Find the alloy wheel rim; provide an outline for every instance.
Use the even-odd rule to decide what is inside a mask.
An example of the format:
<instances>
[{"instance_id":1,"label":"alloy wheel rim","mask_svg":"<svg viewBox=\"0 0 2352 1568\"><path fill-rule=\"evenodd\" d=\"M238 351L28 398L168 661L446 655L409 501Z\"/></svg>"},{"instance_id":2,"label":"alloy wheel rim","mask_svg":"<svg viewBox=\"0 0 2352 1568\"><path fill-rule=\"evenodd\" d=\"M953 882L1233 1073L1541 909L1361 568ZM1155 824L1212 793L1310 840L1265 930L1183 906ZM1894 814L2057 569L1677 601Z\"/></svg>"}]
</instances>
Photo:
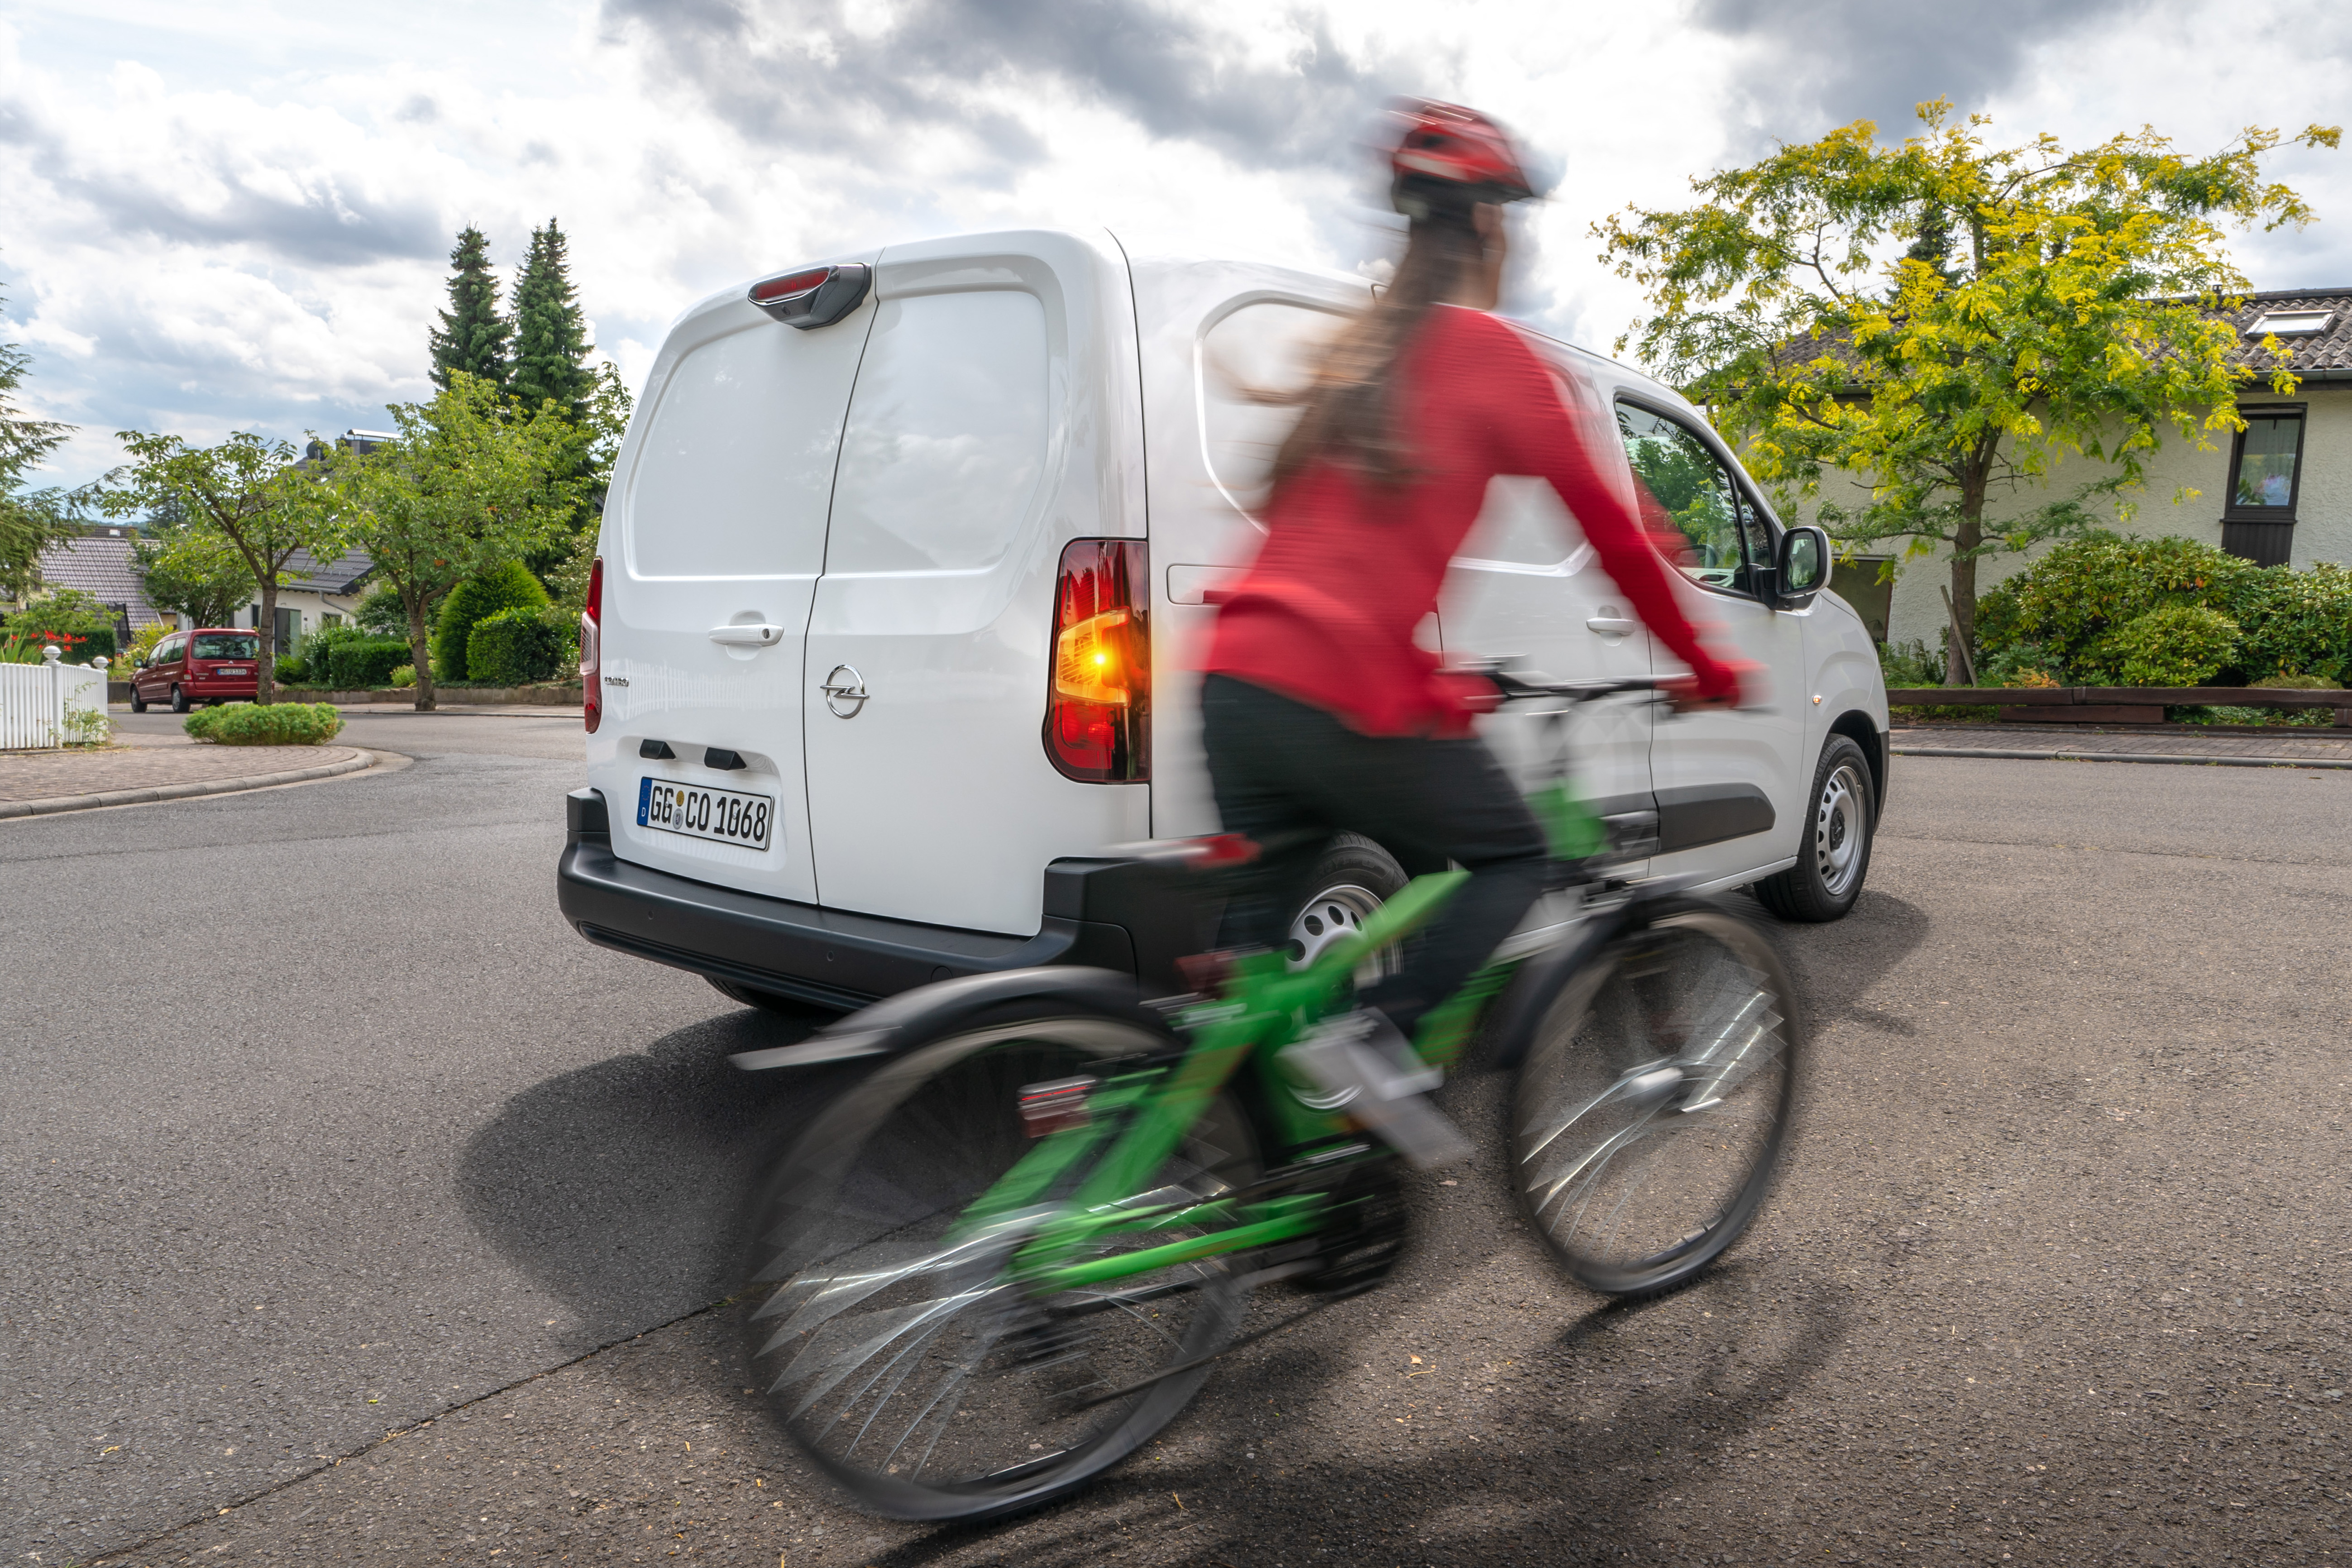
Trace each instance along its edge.
<instances>
[{"instance_id":1,"label":"alloy wheel rim","mask_svg":"<svg viewBox=\"0 0 2352 1568\"><path fill-rule=\"evenodd\" d=\"M1831 772L1817 803L1814 827L1814 850L1818 873L1825 891L1832 897L1843 897L1852 889L1861 871L1863 849L1867 838L1862 785L1851 764L1842 763Z\"/></svg>"}]
</instances>

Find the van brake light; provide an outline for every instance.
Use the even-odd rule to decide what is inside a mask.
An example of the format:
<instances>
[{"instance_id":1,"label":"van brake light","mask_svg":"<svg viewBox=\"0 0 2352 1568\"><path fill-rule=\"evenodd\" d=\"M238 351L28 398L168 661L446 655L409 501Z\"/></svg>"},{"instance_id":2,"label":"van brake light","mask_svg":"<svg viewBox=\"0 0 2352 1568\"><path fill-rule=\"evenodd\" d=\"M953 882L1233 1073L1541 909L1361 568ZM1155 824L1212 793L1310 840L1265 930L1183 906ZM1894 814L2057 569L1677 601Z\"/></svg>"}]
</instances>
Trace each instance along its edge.
<instances>
[{"instance_id":1,"label":"van brake light","mask_svg":"<svg viewBox=\"0 0 2352 1568\"><path fill-rule=\"evenodd\" d=\"M1148 780L1150 667L1148 551L1143 541L1087 540L1070 542L1061 554L1057 581L1045 742L1049 758L1064 775L1083 782L1139 782Z\"/></svg>"},{"instance_id":2,"label":"van brake light","mask_svg":"<svg viewBox=\"0 0 2352 1568\"><path fill-rule=\"evenodd\" d=\"M601 606L603 563L600 556L593 563L590 582L581 621L580 640L580 668L583 689L583 715L586 732L595 733L601 721Z\"/></svg>"},{"instance_id":3,"label":"van brake light","mask_svg":"<svg viewBox=\"0 0 2352 1568\"><path fill-rule=\"evenodd\" d=\"M829 325L843 319L867 296L873 269L864 263L845 263L801 269L754 282L747 292L748 300L775 320L804 331Z\"/></svg>"}]
</instances>

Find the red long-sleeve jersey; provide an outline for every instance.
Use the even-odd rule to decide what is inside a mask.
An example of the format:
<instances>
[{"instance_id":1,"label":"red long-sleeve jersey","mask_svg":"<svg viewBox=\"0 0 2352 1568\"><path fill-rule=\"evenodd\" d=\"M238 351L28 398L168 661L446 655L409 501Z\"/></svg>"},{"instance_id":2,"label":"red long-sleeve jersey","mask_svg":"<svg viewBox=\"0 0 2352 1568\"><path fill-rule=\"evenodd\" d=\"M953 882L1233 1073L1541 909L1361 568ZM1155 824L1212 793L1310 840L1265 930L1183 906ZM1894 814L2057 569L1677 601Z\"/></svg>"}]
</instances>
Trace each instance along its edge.
<instances>
[{"instance_id":1,"label":"red long-sleeve jersey","mask_svg":"<svg viewBox=\"0 0 2352 1568\"><path fill-rule=\"evenodd\" d=\"M1334 462L1318 459L1282 486L1269 501L1266 536L1254 563L1224 595L1202 671L1234 676L1334 713L1356 730L1374 736L1467 734L1472 715L1493 705L1492 685L1472 675L1441 670L1437 657L1413 643L1414 629L1433 611L1447 567L1481 510L1490 479L1501 474L1549 479L1639 616L1693 672L1700 697L1736 694L1738 676L1706 650L1676 603L1664 563L1636 514L1600 469L1615 453L1596 451L1548 369L1513 327L1483 310L1441 306L1431 310L1396 366L1411 472L1404 484L1387 489Z\"/></svg>"}]
</instances>

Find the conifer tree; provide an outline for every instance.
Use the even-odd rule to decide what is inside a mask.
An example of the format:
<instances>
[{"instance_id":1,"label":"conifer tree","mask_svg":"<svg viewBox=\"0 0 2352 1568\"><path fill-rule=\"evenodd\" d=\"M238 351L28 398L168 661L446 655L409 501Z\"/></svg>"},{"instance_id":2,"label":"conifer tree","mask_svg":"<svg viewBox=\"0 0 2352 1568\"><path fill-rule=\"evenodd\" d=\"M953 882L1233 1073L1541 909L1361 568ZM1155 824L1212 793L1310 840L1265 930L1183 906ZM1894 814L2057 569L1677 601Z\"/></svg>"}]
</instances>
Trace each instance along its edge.
<instances>
[{"instance_id":1,"label":"conifer tree","mask_svg":"<svg viewBox=\"0 0 2352 1568\"><path fill-rule=\"evenodd\" d=\"M554 399L565 417L576 424L583 422L596 377L583 363L593 346L587 341L587 325L569 278L566 241L552 217L544 229L534 229L528 256L515 289L515 357L509 390L526 408L535 408L545 399Z\"/></svg>"},{"instance_id":2,"label":"conifer tree","mask_svg":"<svg viewBox=\"0 0 2352 1568\"><path fill-rule=\"evenodd\" d=\"M513 326L499 309L499 285L487 255L487 239L470 224L461 230L451 256L453 272L448 284L451 308L440 313L441 327L429 332L433 366L430 375L435 386L446 391L451 386L451 372L463 372L505 389L510 374L509 340Z\"/></svg>"}]
</instances>

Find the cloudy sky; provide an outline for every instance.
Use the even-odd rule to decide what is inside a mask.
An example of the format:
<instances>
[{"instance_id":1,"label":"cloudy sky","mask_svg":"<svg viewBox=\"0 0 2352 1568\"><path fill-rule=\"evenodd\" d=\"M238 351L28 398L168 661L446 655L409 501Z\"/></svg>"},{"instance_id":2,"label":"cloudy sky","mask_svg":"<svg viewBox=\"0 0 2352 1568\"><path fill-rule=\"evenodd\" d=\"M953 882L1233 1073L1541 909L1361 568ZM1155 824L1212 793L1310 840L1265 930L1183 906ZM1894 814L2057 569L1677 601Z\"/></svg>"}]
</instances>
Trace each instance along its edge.
<instances>
[{"instance_id":1,"label":"cloudy sky","mask_svg":"<svg viewBox=\"0 0 2352 1568\"><path fill-rule=\"evenodd\" d=\"M1475 103L1517 125L1564 173L1557 196L1532 217L1533 255L1516 308L1549 330L1606 351L1639 302L1594 262L1589 226L1612 208L1678 202L1688 177L1863 116L1904 128L1914 102L1938 94L1997 116L1996 132L2089 141L2147 123L2200 151L2248 126L2346 120L2352 5L2298 0L2261 7L2143 0L1358 0L1347 5L1226 0L527 0L342 7L242 0L0 0L0 334L34 351L33 407L82 427L47 477L79 483L116 460L115 429L162 428L205 439L241 427L285 437L382 424L383 403L425 396L426 330L440 304L453 231L472 221L511 269L536 223L561 218L599 345L637 386L672 316L702 294L813 255L898 238L1031 223L1108 225L1124 236L1354 268L1389 247L1356 138L1385 95L1413 91ZM2293 153L2276 170L2316 202L2323 223L2237 244L2256 288L2352 284L2352 152Z\"/></svg>"}]
</instances>

